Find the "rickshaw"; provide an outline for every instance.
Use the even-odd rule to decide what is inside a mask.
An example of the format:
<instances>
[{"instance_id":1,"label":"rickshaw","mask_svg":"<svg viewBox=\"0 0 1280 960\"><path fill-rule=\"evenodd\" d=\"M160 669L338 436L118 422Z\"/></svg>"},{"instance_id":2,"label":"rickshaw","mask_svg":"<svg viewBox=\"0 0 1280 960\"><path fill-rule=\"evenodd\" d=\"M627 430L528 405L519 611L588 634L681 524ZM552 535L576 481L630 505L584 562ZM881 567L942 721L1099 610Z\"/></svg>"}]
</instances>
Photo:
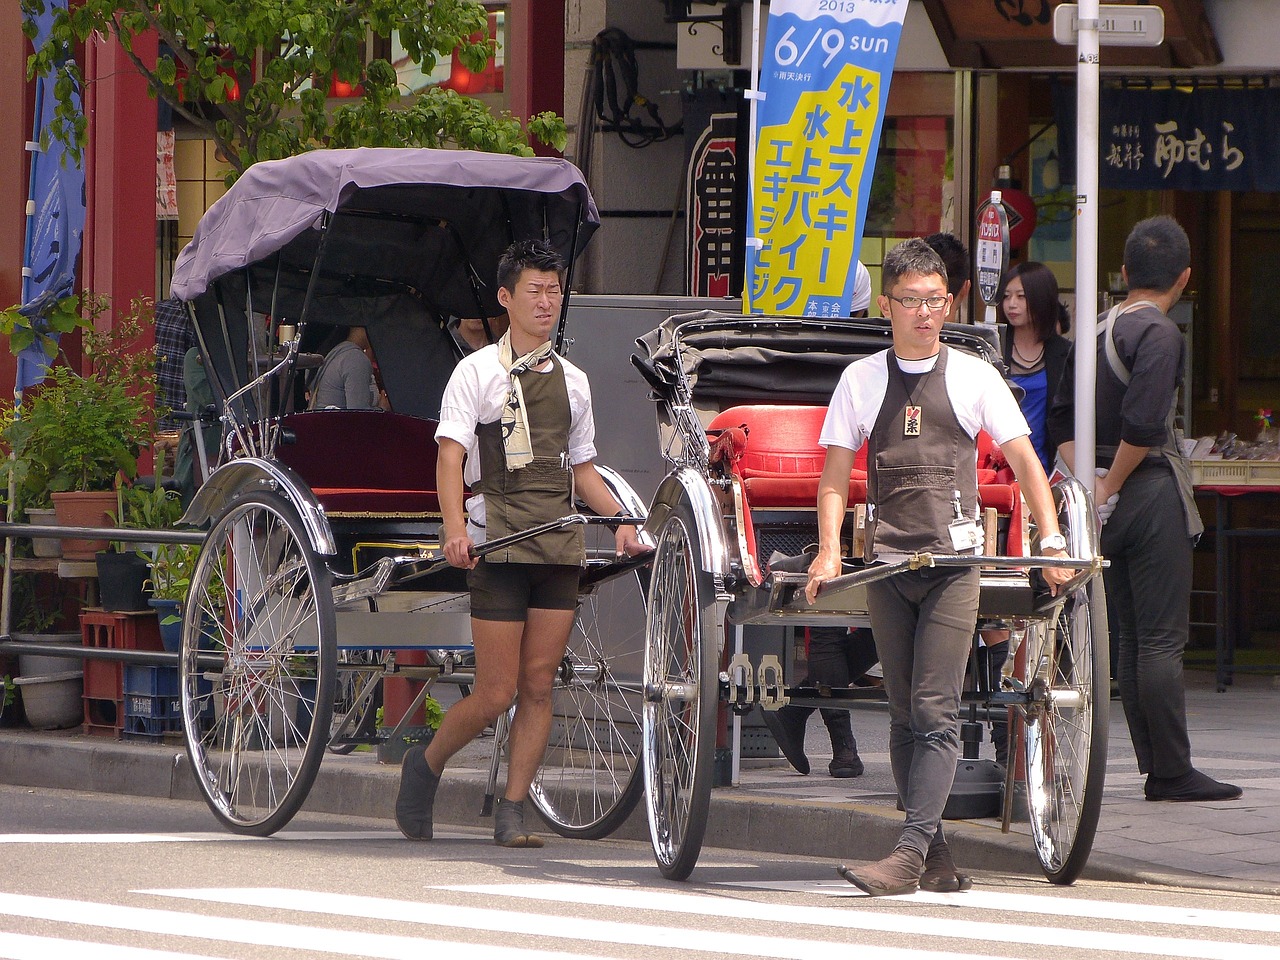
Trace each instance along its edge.
<instances>
[{"instance_id":1,"label":"rickshaw","mask_svg":"<svg viewBox=\"0 0 1280 960\"><path fill-rule=\"evenodd\" d=\"M598 214L579 172L565 161L438 149L323 150L254 165L207 212L175 265L172 293L187 303L223 430L215 467L192 501L182 522L206 530L183 605L179 681L185 746L200 791L218 820L234 832L267 836L285 825L303 804L328 746L340 752L369 739L376 722L378 681L397 672L431 682L468 680L469 604L464 575L442 559L434 432L444 386L465 349L449 330L450 318L491 318L503 312L496 299L495 264L515 239L545 238L572 264L598 224ZM555 682L551 744L531 794L534 805L554 829L571 836L603 836L631 812L639 798L640 682L645 558L615 560L611 520L576 513L513 538L572 523L588 526L588 555L573 634ZM392 410L305 410L306 371L352 325L365 326ZM634 522L644 522L645 505L621 476L603 465L600 474ZM426 650L427 666L400 670L394 650ZM394 739L406 719L384 717ZM281 327L298 333L281 343Z\"/></svg>"},{"instance_id":2,"label":"rickshaw","mask_svg":"<svg viewBox=\"0 0 1280 960\"><path fill-rule=\"evenodd\" d=\"M879 691L801 687L785 681L786 665L772 652L753 660L727 639L756 624L869 626L865 585L922 566L980 566L980 628L1008 628L1015 648L998 689L967 689L964 699L971 712L1010 712L1021 731L1021 761L1035 852L1049 880L1070 884L1085 866L1096 830L1105 771L1108 679L1098 526L1088 492L1072 478L1054 484L1053 491L1071 559L1036 559L1036 564L1072 567L1077 571L1054 598L1030 563L1035 537L1013 476L986 434L978 436L979 490L989 556L918 554L895 564L846 560L843 575L824 584L814 605L803 596L810 550L817 541L816 492L826 452L817 442L826 406L844 366L891 344L888 320L738 316L708 312L674 317L641 339L633 361L653 392L662 455L670 466L649 507L647 530L656 540L646 615L643 723L645 799L655 860L667 878L684 879L696 865L707 821L720 713L783 706L838 707L883 694ZM860 557L866 495L865 461L860 459L851 475L843 554ZM994 334L981 327L947 324L941 338L950 346L1003 368Z\"/></svg>"}]
</instances>

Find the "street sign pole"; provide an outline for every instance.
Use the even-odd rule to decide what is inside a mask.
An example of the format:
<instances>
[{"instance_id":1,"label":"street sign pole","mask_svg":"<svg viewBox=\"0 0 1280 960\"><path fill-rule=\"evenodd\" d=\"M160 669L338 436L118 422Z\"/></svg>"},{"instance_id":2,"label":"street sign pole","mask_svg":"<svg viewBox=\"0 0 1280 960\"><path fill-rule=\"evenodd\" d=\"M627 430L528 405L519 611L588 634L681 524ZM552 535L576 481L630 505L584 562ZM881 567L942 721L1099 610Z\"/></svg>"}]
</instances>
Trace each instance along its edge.
<instances>
[{"instance_id":1,"label":"street sign pole","mask_svg":"<svg viewBox=\"0 0 1280 960\"><path fill-rule=\"evenodd\" d=\"M1001 191L993 189L988 200L981 205L977 212L978 229L975 256L975 275L979 294L985 305L983 324L995 327L997 323L996 305L1000 296L1001 281L1010 261L1010 233L1007 215L1003 204Z\"/></svg>"},{"instance_id":2,"label":"street sign pole","mask_svg":"<svg viewBox=\"0 0 1280 960\"><path fill-rule=\"evenodd\" d=\"M1097 306L1098 301L1097 262L1099 167L1099 99L1100 77L1099 46L1099 0L1085 0L1080 3L1077 42L1077 136L1076 307L1075 394L1075 463L1070 465L1076 476L1092 492L1096 462L1095 437Z\"/></svg>"}]
</instances>

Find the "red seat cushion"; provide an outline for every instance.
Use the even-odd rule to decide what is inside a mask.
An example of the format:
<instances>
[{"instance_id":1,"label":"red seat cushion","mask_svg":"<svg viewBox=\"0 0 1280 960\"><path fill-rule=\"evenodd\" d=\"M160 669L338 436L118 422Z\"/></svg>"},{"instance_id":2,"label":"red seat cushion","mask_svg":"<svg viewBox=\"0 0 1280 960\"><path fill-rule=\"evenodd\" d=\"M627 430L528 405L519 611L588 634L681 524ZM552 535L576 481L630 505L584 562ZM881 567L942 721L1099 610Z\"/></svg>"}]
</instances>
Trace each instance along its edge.
<instances>
[{"instance_id":1,"label":"red seat cushion","mask_svg":"<svg viewBox=\"0 0 1280 960\"><path fill-rule=\"evenodd\" d=\"M388 490L372 488L336 488L312 487L312 491L327 515L365 516L394 518L407 517L437 516L441 513L438 498L435 492L404 490Z\"/></svg>"},{"instance_id":2,"label":"red seat cushion","mask_svg":"<svg viewBox=\"0 0 1280 960\"><path fill-rule=\"evenodd\" d=\"M707 428L713 435L713 462L727 460L743 482L749 506L765 508L816 507L817 489L827 451L817 442L827 410L822 406L758 404L731 407L717 415ZM1011 474L997 446L984 430L976 437L979 496L982 508L993 507L1001 514L1012 513L1016 496ZM856 453L850 481L849 504L866 502L867 450L865 443Z\"/></svg>"}]
</instances>

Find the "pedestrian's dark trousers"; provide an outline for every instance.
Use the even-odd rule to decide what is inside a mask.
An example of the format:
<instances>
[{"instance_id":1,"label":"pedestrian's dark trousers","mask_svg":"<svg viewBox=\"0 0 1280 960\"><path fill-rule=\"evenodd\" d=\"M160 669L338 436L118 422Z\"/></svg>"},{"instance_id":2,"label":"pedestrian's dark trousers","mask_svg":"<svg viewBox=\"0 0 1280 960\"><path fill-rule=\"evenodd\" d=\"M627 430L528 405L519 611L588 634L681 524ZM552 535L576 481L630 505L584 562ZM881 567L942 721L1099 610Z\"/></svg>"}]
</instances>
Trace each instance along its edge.
<instances>
[{"instance_id":1,"label":"pedestrian's dark trousers","mask_svg":"<svg viewBox=\"0 0 1280 960\"><path fill-rule=\"evenodd\" d=\"M1117 681L1140 772L1162 778L1178 777L1190 772L1192 765L1186 718L1182 659L1189 635L1189 612L1192 577L1192 543L1187 533L1181 500L1172 473L1157 463L1142 466L1126 480L1114 513L1101 532L1101 552L1111 562L1104 574L1112 636L1117 647Z\"/></svg>"},{"instance_id":2,"label":"pedestrian's dark trousers","mask_svg":"<svg viewBox=\"0 0 1280 960\"><path fill-rule=\"evenodd\" d=\"M844 626L830 627L817 626L809 628L808 673L800 686L825 685L834 688L848 687L878 661L878 657L870 631L864 628L851 631ZM821 711L824 721L838 719L841 714L848 715L846 710L825 709Z\"/></svg>"},{"instance_id":3,"label":"pedestrian's dark trousers","mask_svg":"<svg viewBox=\"0 0 1280 960\"><path fill-rule=\"evenodd\" d=\"M961 693L976 622L979 593L979 570L928 568L901 574L867 585L867 600L889 702L891 767L906 817L899 845L911 846L924 855L935 836L941 834L941 815L954 780L959 752L957 725Z\"/></svg>"}]
</instances>

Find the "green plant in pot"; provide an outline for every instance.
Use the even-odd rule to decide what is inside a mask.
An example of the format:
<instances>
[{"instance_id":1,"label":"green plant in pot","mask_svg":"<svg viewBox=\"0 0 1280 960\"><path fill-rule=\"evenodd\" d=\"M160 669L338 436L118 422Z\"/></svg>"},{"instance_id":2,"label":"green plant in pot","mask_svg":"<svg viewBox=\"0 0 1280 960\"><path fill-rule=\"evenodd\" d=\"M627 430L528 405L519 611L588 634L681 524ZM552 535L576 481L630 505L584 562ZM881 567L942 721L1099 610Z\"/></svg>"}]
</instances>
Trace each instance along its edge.
<instances>
[{"instance_id":1,"label":"green plant in pot","mask_svg":"<svg viewBox=\"0 0 1280 960\"><path fill-rule=\"evenodd\" d=\"M151 564L151 575L148 582L151 592L149 603L159 614L162 645L167 651L176 652L181 648L181 631L182 627L181 606L187 595L199 550L195 545L177 544L161 544L157 550L156 555Z\"/></svg>"},{"instance_id":2,"label":"green plant in pot","mask_svg":"<svg viewBox=\"0 0 1280 960\"><path fill-rule=\"evenodd\" d=\"M174 652L180 651L184 604L188 597L192 579L199 556L199 547L187 544L161 544L151 565L151 577L148 582L151 593L150 605L155 608L160 617L161 638L165 649ZM221 649L222 643L218 624L224 620L226 612L225 576L215 576L205 594L208 609L204 610L201 649Z\"/></svg>"},{"instance_id":3,"label":"green plant in pot","mask_svg":"<svg viewBox=\"0 0 1280 960\"><path fill-rule=\"evenodd\" d=\"M150 443L153 433L154 353L142 339L143 327L152 322L151 302L140 298L104 332L90 327L106 310L106 300L85 294L81 310L88 323L82 343L88 371L81 375L65 365L53 365L44 382L24 399L20 418L9 417L3 434L14 456L0 465L0 479L7 480L11 471L16 487L29 495L36 490L48 491L58 512L59 526L105 526L115 499L114 488L117 477L136 478L138 456ZM106 543L64 540L64 558L91 559ZM94 493L88 515L64 514L64 507L79 505L87 493ZM0 330L12 325L12 310L5 311Z\"/></svg>"}]
</instances>

